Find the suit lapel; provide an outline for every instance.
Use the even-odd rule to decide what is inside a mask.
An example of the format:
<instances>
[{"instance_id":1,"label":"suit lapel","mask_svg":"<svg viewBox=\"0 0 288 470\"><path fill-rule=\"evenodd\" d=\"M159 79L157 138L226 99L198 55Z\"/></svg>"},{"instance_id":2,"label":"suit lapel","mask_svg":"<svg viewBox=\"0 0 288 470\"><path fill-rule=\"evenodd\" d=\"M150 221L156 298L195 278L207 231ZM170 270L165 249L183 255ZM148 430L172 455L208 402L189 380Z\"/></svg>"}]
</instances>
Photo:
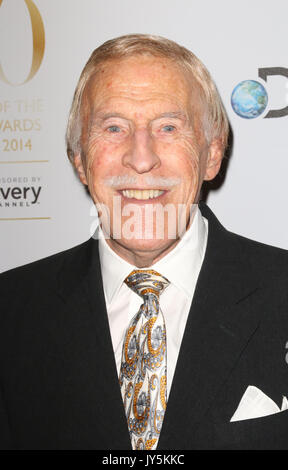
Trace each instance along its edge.
<instances>
[{"instance_id":1,"label":"suit lapel","mask_svg":"<svg viewBox=\"0 0 288 470\"><path fill-rule=\"evenodd\" d=\"M104 297L98 253L98 242L90 239L74 257L68 259L61 272L59 284L59 293L65 304L65 308L62 319L62 332L63 390L63 400L59 439L61 448L84 449L129 449L130 441L118 379Z\"/></svg>"},{"instance_id":2,"label":"suit lapel","mask_svg":"<svg viewBox=\"0 0 288 470\"><path fill-rule=\"evenodd\" d=\"M201 213L208 219L209 231L207 247L204 261L200 273L181 346L158 447L160 449L180 449L191 448L191 438L193 430L209 407L237 361L241 352L258 326L262 299L261 290L252 278L248 267L249 263L245 262L245 252L239 261L239 240L223 228L206 205L200 204Z\"/></svg>"}]
</instances>

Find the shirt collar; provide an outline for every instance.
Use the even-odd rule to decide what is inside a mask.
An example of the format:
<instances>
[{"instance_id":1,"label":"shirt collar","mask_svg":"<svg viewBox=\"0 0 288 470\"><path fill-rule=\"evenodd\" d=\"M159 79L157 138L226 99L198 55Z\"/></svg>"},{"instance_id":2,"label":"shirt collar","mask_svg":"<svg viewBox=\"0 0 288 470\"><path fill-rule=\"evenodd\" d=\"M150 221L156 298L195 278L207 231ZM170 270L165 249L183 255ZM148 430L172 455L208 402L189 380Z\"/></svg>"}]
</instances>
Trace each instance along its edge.
<instances>
[{"instance_id":1,"label":"shirt collar","mask_svg":"<svg viewBox=\"0 0 288 470\"><path fill-rule=\"evenodd\" d=\"M208 221L204 219L198 207L197 207L193 221L191 225L174 249L149 268L157 271L185 293L190 298L193 294L206 249L208 230ZM139 269L126 261L114 252L107 243L100 227L98 227L99 248L99 252L104 291L107 304L110 304L112 300L119 290L124 280L130 273L134 269ZM190 262L186 262L189 258Z\"/></svg>"},{"instance_id":2,"label":"shirt collar","mask_svg":"<svg viewBox=\"0 0 288 470\"><path fill-rule=\"evenodd\" d=\"M206 249L208 233L208 223L207 219L204 219L197 205L197 207L192 224L175 247L175 248L153 265L153 269L157 271L185 293L187 297L192 297L195 289L195 287L202 264Z\"/></svg>"},{"instance_id":3,"label":"shirt collar","mask_svg":"<svg viewBox=\"0 0 288 470\"><path fill-rule=\"evenodd\" d=\"M116 294L119 290L124 280L130 273L134 269L139 269L132 265L116 254L115 250L112 250L105 239L103 232L99 225L97 229L99 241L99 253L102 277L103 281L103 285L106 302L109 305Z\"/></svg>"}]
</instances>

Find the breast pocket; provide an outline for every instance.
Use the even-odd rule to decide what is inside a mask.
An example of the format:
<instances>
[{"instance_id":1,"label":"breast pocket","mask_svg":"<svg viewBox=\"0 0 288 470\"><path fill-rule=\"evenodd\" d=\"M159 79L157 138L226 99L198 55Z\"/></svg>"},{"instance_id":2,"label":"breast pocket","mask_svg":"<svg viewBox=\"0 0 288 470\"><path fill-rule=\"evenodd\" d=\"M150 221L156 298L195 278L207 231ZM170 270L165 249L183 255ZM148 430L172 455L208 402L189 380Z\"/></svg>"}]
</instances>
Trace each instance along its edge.
<instances>
[{"instance_id":1,"label":"breast pocket","mask_svg":"<svg viewBox=\"0 0 288 470\"><path fill-rule=\"evenodd\" d=\"M219 425L215 425L215 431L217 443L217 447L223 449L241 449L246 450L257 449L288 449L288 410L263 417L244 420L231 422Z\"/></svg>"}]
</instances>

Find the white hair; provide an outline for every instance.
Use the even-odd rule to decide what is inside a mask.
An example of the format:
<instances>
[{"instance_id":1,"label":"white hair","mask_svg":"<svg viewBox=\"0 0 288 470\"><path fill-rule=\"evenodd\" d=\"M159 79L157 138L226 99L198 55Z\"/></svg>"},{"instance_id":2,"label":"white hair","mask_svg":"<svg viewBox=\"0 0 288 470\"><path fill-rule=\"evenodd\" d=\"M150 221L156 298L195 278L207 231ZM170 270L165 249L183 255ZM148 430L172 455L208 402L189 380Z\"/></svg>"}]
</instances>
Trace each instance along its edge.
<instances>
[{"instance_id":1,"label":"white hair","mask_svg":"<svg viewBox=\"0 0 288 470\"><path fill-rule=\"evenodd\" d=\"M228 119L221 99L215 84L206 68L202 63L192 52L175 42L159 36L139 34L132 34L123 36L107 41L93 51L82 72L75 91L74 96L69 115L66 136L67 152L69 159L73 162L75 155L81 153L81 134L82 130L81 117L81 107L83 92L89 80L99 69L101 65L105 62L138 55L151 55L155 57L167 58L181 66L191 74L198 84L201 95L206 108L205 111L203 130L207 141L210 142L216 138L222 140L223 152L227 144L229 129Z\"/></svg>"}]
</instances>

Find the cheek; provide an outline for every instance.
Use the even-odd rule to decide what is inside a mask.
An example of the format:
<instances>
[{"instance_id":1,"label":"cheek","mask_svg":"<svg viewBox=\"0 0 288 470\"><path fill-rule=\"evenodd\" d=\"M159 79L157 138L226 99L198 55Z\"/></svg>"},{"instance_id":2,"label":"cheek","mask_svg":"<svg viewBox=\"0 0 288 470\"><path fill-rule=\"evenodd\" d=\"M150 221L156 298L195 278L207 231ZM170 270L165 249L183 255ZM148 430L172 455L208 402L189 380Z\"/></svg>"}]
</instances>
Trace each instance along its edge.
<instances>
[{"instance_id":1,"label":"cheek","mask_svg":"<svg viewBox=\"0 0 288 470\"><path fill-rule=\"evenodd\" d=\"M88 151L88 187L93 200L99 202L108 201L111 197L111 189L104 184L104 179L118 174L120 173L121 159L121 152L118 147L100 139L98 141L94 141L90 145Z\"/></svg>"},{"instance_id":2,"label":"cheek","mask_svg":"<svg viewBox=\"0 0 288 470\"><path fill-rule=\"evenodd\" d=\"M170 153L170 161L167 159L171 167L173 165L175 172L181 175L184 180L188 179L193 176L195 179L195 174L197 175L199 171L200 156L198 149L191 141L187 141L187 139L183 139L181 142L171 148Z\"/></svg>"},{"instance_id":3,"label":"cheek","mask_svg":"<svg viewBox=\"0 0 288 470\"><path fill-rule=\"evenodd\" d=\"M113 168L115 172L115 167L117 167L117 163L122 160L119 157L119 149L115 148L116 146L101 140L95 141L89 146L88 153L88 169L96 178L100 178L106 175L113 173Z\"/></svg>"},{"instance_id":4,"label":"cheek","mask_svg":"<svg viewBox=\"0 0 288 470\"><path fill-rule=\"evenodd\" d=\"M183 171L188 177L189 173L193 178L194 184L198 184L198 183L202 178L203 168L205 165L208 153L208 149L206 141L204 139L202 134L193 131L193 134L189 136L185 136L182 140L182 147L186 157L184 161L183 159L183 164L186 168L186 173L183 167Z\"/></svg>"}]
</instances>

